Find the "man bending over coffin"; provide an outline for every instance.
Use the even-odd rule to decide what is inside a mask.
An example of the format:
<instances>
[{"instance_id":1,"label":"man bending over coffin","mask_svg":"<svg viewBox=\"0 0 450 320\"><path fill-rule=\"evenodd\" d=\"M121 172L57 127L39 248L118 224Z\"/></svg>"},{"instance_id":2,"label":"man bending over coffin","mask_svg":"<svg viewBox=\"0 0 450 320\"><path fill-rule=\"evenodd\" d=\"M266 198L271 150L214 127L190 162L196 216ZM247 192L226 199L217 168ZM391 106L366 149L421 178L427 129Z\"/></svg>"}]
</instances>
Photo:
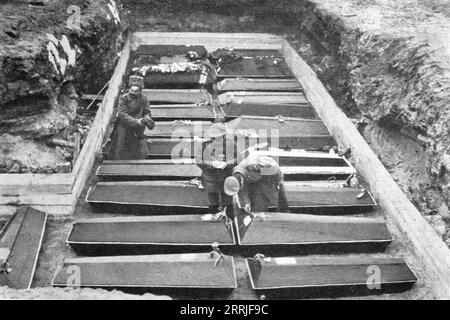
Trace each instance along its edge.
<instances>
[{"instance_id":1,"label":"man bending over coffin","mask_svg":"<svg viewBox=\"0 0 450 320\"><path fill-rule=\"evenodd\" d=\"M144 133L146 127L150 130L154 128L154 122L151 118L150 104L147 98L141 93L144 86L143 78L138 76L130 76L129 81L129 92L120 97L118 105L118 124L116 128L114 143L113 159L117 160L126 159L130 160L135 159L146 159L148 151Z\"/></svg>"},{"instance_id":2,"label":"man bending over coffin","mask_svg":"<svg viewBox=\"0 0 450 320\"><path fill-rule=\"evenodd\" d=\"M267 212L271 206L278 206L278 212L289 212L287 200L283 183L283 174L279 166L275 160L270 157L253 154L249 156L233 169L232 175L225 180L224 189L226 194L230 196L238 195L240 207L244 209L247 213L254 212Z\"/></svg>"},{"instance_id":3,"label":"man bending over coffin","mask_svg":"<svg viewBox=\"0 0 450 320\"><path fill-rule=\"evenodd\" d=\"M205 140L200 151L196 157L196 165L202 169L201 182L207 192L208 196L209 213L214 215L222 213L225 209L228 216L232 216L232 198L225 194L223 187L225 179L232 174L233 168L237 165L239 156L235 137L228 131L225 123L215 123L206 131Z\"/></svg>"}]
</instances>

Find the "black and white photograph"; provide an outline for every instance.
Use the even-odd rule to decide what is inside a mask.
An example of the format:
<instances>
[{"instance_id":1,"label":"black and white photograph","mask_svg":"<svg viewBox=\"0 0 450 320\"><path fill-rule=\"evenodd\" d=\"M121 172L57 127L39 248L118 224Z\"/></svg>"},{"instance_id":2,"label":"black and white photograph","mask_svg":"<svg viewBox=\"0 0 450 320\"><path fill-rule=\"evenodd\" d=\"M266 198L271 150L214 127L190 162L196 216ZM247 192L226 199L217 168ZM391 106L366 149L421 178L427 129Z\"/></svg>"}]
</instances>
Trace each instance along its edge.
<instances>
[{"instance_id":1,"label":"black and white photograph","mask_svg":"<svg viewBox=\"0 0 450 320\"><path fill-rule=\"evenodd\" d=\"M328 300L450 300L450 0L0 0L0 300L163 300L167 319L269 318L278 316L277 301Z\"/></svg>"}]
</instances>

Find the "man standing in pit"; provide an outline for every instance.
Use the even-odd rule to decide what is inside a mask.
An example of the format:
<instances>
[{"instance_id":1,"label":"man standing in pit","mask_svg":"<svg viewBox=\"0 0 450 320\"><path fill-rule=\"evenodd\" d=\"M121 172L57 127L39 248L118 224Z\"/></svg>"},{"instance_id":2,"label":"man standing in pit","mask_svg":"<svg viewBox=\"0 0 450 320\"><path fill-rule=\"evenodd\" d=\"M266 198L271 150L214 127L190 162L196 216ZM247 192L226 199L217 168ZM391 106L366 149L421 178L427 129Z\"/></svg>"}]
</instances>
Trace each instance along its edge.
<instances>
[{"instance_id":1,"label":"man standing in pit","mask_svg":"<svg viewBox=\"0 0 450 320\"><path fill-rule=\"evenodd\" d=\"M224 211L230 218L232 215L232 198L224 193L224 182L226 178L232 174L232 170L237 164L239 160L240 154L237 149L237 145L235 137L228 130L225 123L215 123L206 131L205 140L202 145L200 152L196 155L196 165L202 169L201 181L203 186L207 192L208 196L209 213L215 215Z\"/></svg>"},{"instance_id":2,"label":"man standing in pit","mask_svg":"<svg viewBox=\"0 0 450 320\"><path fill-rule=\"evenodd\" d=\"M225 193L229 196L238 195L239 205L247 212L267 212L271 206L277 206L279 212L289 212L288 204L283 183L283 174L279 166L275 160L270 157L266 156L251 154L232 170L232 175L225 179L224 188Z\"/></svg>"},{"instance_id":3,"label":"man standing in pit","mask_svg":"<svg viewBox=\"0 0 450 320\"><path fill-rule=\"evenodd\" d=\"M113 140L113 149L112 151L113 159L117 160L128 159L126 160L141 159L145 159L148 153L147 144L144 134L145 128L152 130L155 124L151 117L150 104L147 98L141 93L144 86L143 78L138 76L130 76L129 81L129 92L120 97L118 105L118 114L117 119L118 121Z\"/></svg>"}]
</instances>

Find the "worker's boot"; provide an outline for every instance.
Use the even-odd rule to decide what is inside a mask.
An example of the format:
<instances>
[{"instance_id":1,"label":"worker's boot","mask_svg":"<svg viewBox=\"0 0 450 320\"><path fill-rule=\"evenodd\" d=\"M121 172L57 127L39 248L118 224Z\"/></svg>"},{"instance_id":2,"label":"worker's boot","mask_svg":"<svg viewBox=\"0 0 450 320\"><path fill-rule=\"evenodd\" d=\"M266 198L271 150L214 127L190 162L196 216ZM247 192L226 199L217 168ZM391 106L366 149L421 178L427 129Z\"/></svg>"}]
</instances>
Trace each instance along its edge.
<instances>
[{"instance_id":1,"label":"worker's boot","mask_svg":"<svg viewBox=\"0 0 450 320\"><path fill-rule=\"evenodd\" d=\"M208 213L214 215L215 215L219 212L218 211L219 206L217 205L209 205Z\"/></svg>"},{"instance_id":2,"label":"worker's boot","mask_svg":"<svg viewBox=\"0 0 450 320\"><path fill-rule=\"evenodd\" d=\"M234 219L234 208L233 204L229 204L231 205L226 205L224 208L226 215L229 219Z\"/></svg>"}]
</instances>

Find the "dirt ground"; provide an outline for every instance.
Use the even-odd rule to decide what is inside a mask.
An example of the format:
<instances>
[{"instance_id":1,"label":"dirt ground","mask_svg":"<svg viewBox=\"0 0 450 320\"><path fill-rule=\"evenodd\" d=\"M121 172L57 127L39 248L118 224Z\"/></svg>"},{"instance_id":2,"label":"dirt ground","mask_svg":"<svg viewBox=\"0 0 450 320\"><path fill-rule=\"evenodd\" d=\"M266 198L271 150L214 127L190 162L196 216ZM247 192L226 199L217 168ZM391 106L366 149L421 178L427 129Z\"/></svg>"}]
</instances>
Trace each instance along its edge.
<instances>
[{"instance_id":1,"label":"dirt ground","mask_svg":"<svg viewBox=\"0 0 450 320\"><path fill-rule=\"evenodd\" d=\"M448 1L438 0L423 1L407 0L398 1L384 0L363 1L353 0L340 1L324 0L313 0L317 14L325 22L322 28L334 27L336 31L328 31L328 37L336 37L340 43L334 57L340 59L345 66L345 71L349 92L358 112L352 116L365 123L361 128L362 134L402 189L436 231L448 245L450 244L449 183L448 167L449 141L449 98L448 89L450 85L450 44L448 40L450 27L450 5Z\"/></svg>"}]
</instances>

